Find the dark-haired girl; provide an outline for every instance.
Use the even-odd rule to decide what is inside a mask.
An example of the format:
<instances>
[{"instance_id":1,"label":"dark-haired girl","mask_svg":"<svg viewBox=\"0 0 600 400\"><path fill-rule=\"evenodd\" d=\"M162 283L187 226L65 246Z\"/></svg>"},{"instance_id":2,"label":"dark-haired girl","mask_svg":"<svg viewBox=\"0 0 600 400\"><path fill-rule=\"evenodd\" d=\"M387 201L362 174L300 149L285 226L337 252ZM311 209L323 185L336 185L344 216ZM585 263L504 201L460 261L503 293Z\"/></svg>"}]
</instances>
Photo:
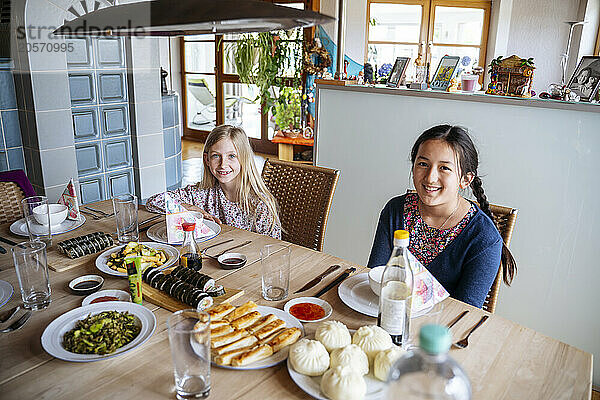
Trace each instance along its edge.
<instances>
[{"instance_id":1,"label":"dark-haired girl","mask_svg":"<svg viewBox=\"0 0 600 400\"><path fill-rule=\"evenodd\" d=\"M441 125L426 130L416 141L411 152L413 182L417 192L395 197L388 202L381 213L368 263L369 268L386 264L393 248L393 232L399 228L410 231L410 251L435 277L454 298L481 308L502 262L504 281L509 285L516 271L515 262L491 219L492 215L478 173L478 155L474 145L465 129L457 126ZM460 191L469 188L471 189L481 207L461 196Z\"/></svg>"}]
</instances>

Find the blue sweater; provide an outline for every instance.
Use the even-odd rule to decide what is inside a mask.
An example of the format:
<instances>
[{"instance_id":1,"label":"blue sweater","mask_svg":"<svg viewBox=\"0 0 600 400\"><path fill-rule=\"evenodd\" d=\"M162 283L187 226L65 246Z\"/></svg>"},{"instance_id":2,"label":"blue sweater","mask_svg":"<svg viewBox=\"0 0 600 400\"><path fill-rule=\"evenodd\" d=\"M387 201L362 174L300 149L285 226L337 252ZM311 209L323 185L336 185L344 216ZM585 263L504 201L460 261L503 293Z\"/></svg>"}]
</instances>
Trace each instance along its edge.
<instances>
[{"instance_id":1,"label":"blue sweater","mask_svg":"<svg viewBox=\"0 0 600 400\"><path fill-rule=\"evenodd\" d=\"M502 244L502 239L497 229L489 217L475 205L477 211L463 230L438 256L425 266L450 294L454 298L477 307L481 308L488 292L498 272L501 260ZM389 201L381 212L378 225L368 263L368 268L386 264L393 248L393 235L395 230L404 229L403 215L405 195L393 198Z\"/></svg>"}]
</instances>

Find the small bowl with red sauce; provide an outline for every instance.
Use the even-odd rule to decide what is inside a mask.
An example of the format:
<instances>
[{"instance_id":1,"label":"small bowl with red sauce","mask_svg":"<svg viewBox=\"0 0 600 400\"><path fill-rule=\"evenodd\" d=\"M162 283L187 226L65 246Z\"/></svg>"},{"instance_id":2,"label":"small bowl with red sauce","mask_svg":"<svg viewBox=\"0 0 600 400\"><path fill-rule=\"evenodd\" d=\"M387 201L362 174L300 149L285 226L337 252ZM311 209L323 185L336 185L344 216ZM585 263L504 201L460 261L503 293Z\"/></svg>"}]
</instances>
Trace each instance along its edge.
<instances>
[{"instance_id":1,"label":"small bowl with red sauce","mask_svg":"<svg viewBox=\"0 0 600 400\"><path fill-rule=\"evenodd\" d=\"M324 300L314 297L300 297L288 301L284 306L284 311L285 311L302 322L319 322L324 320L330 316L332 312L332 308L330 304Z\"/></svg>"},{"instance_id":2,"label":"small bowl with red sauce","mask_svg":"<svg viewBox=\"0 0 600 400\"><path fill-rule=\"evenodd\" d=\"M102 290L92 294L84 298L82 302L82 306L103 302L110 301L119 301L130 302L131 298L130 294L124 291L120 290L109 289L107 290Z\"/></svg>"},{"instance_id":3,"label":"small bowl with red sauce","mask_svg":"<svg viewBox=\"0 0 600 400\"><path fill-rule=\"evenodd\" d=\"M78 295L88 295L97 291L103 286L104 280L101 276L97 275L85 275L74 279L70 281L68 285L72 293Z\"/></svg>"},{"instance_id":4,"label":"small bowl with red sauce","mask_svg":"<svg viewBox=\"0 0 600 400\"><path fill-rule=\"evenodd\" d=\"M221 268L229 270L240 268L244 266L247 262L247 258L244 254L238 253L225 253L217 258Z\"/></svg>"}]
</instances>

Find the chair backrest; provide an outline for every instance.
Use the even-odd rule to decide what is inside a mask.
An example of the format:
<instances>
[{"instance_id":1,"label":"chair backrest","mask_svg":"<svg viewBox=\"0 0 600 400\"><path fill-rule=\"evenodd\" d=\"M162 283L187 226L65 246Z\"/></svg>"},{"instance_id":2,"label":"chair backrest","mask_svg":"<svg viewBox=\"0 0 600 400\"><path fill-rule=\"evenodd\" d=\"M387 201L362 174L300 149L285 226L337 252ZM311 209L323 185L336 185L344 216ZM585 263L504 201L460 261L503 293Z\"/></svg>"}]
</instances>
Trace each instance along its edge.
<instances>
[{"instance_id":1,"label":"chair backrest","mask_svg":"<svg viewBox=\"0 0 600 400\"><path fill-rule=\"evenodd\" d=\"M322 251L325 230L334 192L339 176L339 170L313 166L297 163L274 160L266 160L263 168L262 175L264 182L277 201L279 209L279 214L282 226L282 239L315 250Z\"/></svg>"},{"instance_id":2,"label":"chair backrest","mask_svg":"<svg viewBox=\"0 0 600 400\"><path fill-rule=\"evenodd\" d=\"M21 200L26 197L22 189L14 182L0 182L0 223L13 222L22 217Z\"/></svg>"},{"instance_id":3,"label":"chair backrest","mask_svg":"<svg viewBox=\"0 0 600 400\"><path fill-rule=\"evenodd\" d=\"M215 97L210 90L207 83L205 79L201 78L196 78L194 79L187 79L188 87L193 96L202 104L206 106L212 105L215 101Z\"/></svg>"},{"instance_id":4,"label":"chair backrest","mask_svg":"<svg viewBox=\"0 0 600 400\"><path fill-rule=\"evenodd\" d=\"M506 247L509 247L518 212L518 210L513 208L490 204L490 209L494 217L493 220L500 233ZM496 305L502 280L502 264L499 269L496 277L484 301L482 309L491 313L495 312Z\"/></svg>"}]
</instances>

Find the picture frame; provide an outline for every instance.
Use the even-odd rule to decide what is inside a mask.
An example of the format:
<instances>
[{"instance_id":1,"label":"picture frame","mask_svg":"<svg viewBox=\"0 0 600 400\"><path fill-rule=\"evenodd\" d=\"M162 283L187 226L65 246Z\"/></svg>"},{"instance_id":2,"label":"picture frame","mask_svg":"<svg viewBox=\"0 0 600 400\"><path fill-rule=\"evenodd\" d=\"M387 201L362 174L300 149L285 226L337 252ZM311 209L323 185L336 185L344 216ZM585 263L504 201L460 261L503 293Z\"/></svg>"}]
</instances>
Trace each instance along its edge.
<instances>
[{"instance_id":1,"label":"picture frame","mask_svg":"<svg viewBox=\"0 0 600 400\"><path fill-rule=\"evenodd\" d=\"M457 56L452 56L444 55L440 61L434 74L430 85L431 89L435 90L439 90L446 91L448 87L453 76L457 66L461 58Z\"/></svg>"},{"instance_id":2,"label":"picture frame","mask_svg":"<svg viewBox=\"0 0 600 400\"><path fill-rule=\"evenodd\" d=\"M577 66L568 82L567 87L573 92L580 96L580 101L589 102L595 99L600 87L600 56L583 56Z\"/></svg>"},{"instance_id":3,"label":"picture frame","mask_svg":"<svg viewBox=\"0 0 600 400\"><path fill-rule=\"evenodd\" d=\"M394 64L389 77L386 83L386 86L391 87L398 87L403 82L406 70L409 63L410 59L409 57L397 57Z\"/></svg>"}]
</instances>

